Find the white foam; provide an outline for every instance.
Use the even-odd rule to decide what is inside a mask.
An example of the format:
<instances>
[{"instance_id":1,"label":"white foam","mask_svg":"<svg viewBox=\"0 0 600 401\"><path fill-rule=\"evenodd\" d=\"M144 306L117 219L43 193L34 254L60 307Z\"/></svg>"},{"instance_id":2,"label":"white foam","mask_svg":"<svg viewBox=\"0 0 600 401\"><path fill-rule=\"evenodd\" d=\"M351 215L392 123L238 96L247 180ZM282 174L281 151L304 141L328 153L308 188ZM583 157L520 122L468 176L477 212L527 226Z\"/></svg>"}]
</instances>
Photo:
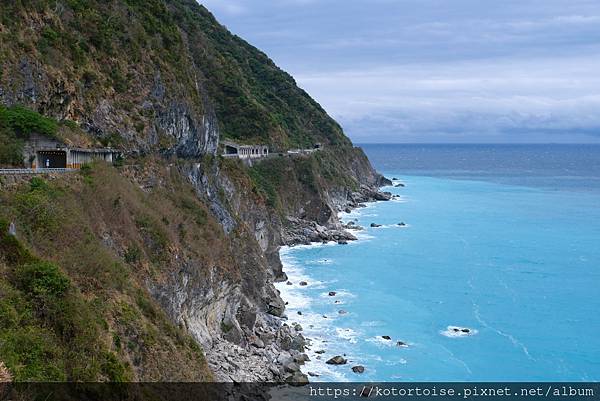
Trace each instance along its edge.
<instances>
[{"instance_id":1,"label":"white foam","mask_svg":"<svg viewBox=\"0 0 600 401\"><path fill-rule=\"evenodd\" d=\"M392 340L388 340L380 336L374 336L376 337L372 337L365 340L367 342L372 343L380 347L391 347L395 345L395 344Z\"/></svg>"},{"instance_id":2,"label":"white foam","mask_svg":"<svg viewBox=\"0 0 600 401\"><path fill-rule=\"evenodd\" d=\"M476 335L479 332L476 330L471 328L456 326L448 326L446 330L440 331L440 334L444 335L444 336L452 338L465 337ZM463 331L468 329L468 332Z\"/></svg>"},{"instance_id":3,"label":"white foam","mask_svg":"<svg viewBox=\"0 0 600 401\"><path fill-rule=\"evenodd\" d=\"M347 341L352 344L358 343L357 342L357 338L359 334L354 330L350 328L339 328L339 327L335 329L337 336L338 337Z\"/></svg>"}]
</instances>

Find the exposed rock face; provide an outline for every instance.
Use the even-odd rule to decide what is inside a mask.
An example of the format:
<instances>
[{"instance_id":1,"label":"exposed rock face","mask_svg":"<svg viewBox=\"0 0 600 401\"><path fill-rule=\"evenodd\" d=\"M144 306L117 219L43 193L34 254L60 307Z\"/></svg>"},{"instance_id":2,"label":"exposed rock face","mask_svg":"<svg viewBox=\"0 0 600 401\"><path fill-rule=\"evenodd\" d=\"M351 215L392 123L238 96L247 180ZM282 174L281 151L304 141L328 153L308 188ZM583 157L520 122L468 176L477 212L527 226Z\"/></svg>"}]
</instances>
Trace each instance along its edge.
<instances>
[{"instance_id":1,"label":"exposed rock face","mask_svg":"<svg viewBox=\"0 0 600 401\"><path fill-rule=\"evenodd\" d=\"M12 377L10 373L6 367L3 362L0 361L0 383L3 383L12 381Z\"/></svg>"},{"instance_id":2,"label":"exposed rock face","mask_svg":"<svg viewBox=\"0 0 600 401\"><path fill-rule=\"evenodd\" d=\"M207 58L206 52L218 52L212 48L220 45L210 35L212 31L202 32L202 26L171 26L180 35L175 42L181 46L182 57L176 62L155 59L154 49L143 49L139 61L132 62L118 43L112 45L110 58L92 44L101 61L88 57L86 68L99 74L85 73L66 53L58 66L39 52L5 52L0 77L0 103L4 105L23 104L48 116L73 120L94 140L107 140L114 136L126 155L155 157L174 163L173 180L182 177L193 186L196 195L207 207L227 238L220 246L231 256L227 271L211 262L183 255L160 266L161 280L148 279L145 285L173 322L184 328L202 345L216 380L243 382L250 381L280 381L306 383L306 377L298 369L307 342L298 329L287 326L284 319L285 304L273 286L274 282L286 280L278 253L280 246L332 241L343 244L356 239L338 220L337 212L358 207L365 202L391 199L389 194L379 192L379 187L391 183L374 171L363 152L352 146L337 124L298 88L290 77L277 69L266 56L237 38L229 36L236 58L226 49ZM223 71L213 70L206 60L225 60L229 68L225 73L241 71L247 63L247 56L253 56L264 69L278 78L287 96L291 93L310 113L294 120L323 122L315 134L320 141L336 147L332 153L321 152L325 160L345 173L340 182L325 182L318 177L313 182L305 181L302 174L293 171L293 186L303 198L280 197L282 216L253 191L252 182L239 182L234 175L222 170L216 155L221 133L219 127L230 122L217 117L224 114L235 120L240 117L237 109L227 110L226 105L242 97L243 104L253 104L254 99L246 99L247 88L226 88L237 92L230 98L220 95L220 82L210 80ZM69 23L75 11L46 10L43 16L23 9L15 19L34 41L40 38L50 19L58 32L69 32ZM144 14L128 8L128 2L117 2L113 10L100 9L104 20L111 19L102 13L116 12L114 22L124 15L140 21ZM194 1L182 2L198 20L214 22ZM139 172L143 190L149 192L158 184L153 172ZM275 126L268 133L275 137L267 139L276 144L285 127ZM258 77L235 76L241 85L248 85ZM261 113L252 123L259 125L272 120ZM312 135L316 128L311 124L299 128ZM164 11L175 12L174 2L167 2ZM102 63L109 59L113 64L104 69ZM264 104L259 110L268 109L273 104ZM341 356L331 360L347 363ZM0 187L14 184L3 180ZM117 71L125 77L113 76ZM224 29L215 22L215 29ZM308 158L300 161L315 162Z\"/></svg>"}]
</instances>

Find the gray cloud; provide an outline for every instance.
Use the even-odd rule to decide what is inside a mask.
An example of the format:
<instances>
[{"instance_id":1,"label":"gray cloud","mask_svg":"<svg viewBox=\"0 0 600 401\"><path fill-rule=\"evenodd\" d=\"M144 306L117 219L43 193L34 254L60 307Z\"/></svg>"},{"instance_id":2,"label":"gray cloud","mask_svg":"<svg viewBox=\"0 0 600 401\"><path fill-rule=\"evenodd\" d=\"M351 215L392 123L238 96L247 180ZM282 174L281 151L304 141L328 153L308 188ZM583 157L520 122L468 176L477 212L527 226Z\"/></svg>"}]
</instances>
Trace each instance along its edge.
<instances>
[{"instance_id":1,"label":"gray cloud","mask_svg":"<svg viewBox=\"0 0 600 401\"><path fill-rule=\"evenodd\" d=\"M269 54L285 69L342 124L353 139L360 142L440 141L481 142L600 142L600 2L585 0L504 0L500 2L475 0L311 0L210 0L205 3L229 28Z\"/></svg>"}]
</instances>

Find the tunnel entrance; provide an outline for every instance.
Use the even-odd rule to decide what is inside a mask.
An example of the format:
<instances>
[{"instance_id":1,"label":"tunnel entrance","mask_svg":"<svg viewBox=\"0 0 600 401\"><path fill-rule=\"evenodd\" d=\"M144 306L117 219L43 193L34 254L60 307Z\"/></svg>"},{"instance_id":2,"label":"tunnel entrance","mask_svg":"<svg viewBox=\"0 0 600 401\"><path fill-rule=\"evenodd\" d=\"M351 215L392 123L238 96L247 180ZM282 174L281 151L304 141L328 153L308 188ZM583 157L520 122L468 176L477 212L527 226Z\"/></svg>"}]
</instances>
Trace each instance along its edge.
<instances>
[{"instance_id":1,"label":"tunnel entrance","mask_svg":"<svg viewBox=\"0 0 600 401\"><path fill-rule=\"evenodd\" d=\"M53 151L38 151L38 156L39 168L66 168L66 151L51 150Z\"/></svg>"}]
</instances>

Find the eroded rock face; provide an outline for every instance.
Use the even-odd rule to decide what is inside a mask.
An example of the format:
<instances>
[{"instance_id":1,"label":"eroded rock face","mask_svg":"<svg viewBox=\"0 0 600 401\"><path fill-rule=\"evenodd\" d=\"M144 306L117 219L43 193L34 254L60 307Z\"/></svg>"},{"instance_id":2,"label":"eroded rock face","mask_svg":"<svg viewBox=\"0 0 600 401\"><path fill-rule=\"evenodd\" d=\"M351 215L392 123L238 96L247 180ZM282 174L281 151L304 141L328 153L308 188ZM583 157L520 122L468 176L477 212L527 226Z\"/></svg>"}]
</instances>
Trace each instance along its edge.
<instances>
[{"instance_id":1,"label":"eroded rock face","mask_svg":"<svg viewBox=\"0 0 600 401\"><path fill-rule=\"evenodd\" d=\"M100 86L96 77L82 79L79 86L64 70L51 68L36 59L24 54L17 62L5 64L6 79L0 79L0 105L23 105L59 120L69 119L78 122L80 127L97 139L120 136L125 152L134 154L158 151L185 158L197 158L207 154L216 154L219 139L218 124L213 106L200 79L196 79L195 85L189 85L184 89L165 84L160 71L154 71L154 79L150 79L139 72L128 79L131 90L120 94Z\"/></svg>"}]
</instances>

